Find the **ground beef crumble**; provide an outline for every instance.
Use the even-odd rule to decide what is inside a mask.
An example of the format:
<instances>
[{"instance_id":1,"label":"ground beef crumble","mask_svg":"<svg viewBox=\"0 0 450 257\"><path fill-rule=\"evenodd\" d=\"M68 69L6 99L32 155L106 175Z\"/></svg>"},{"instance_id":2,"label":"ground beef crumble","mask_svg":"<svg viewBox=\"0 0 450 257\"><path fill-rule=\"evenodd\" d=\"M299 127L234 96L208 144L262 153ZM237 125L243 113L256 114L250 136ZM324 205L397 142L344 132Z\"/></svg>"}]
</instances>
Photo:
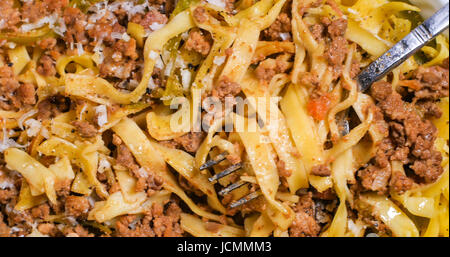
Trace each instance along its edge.
<instances>
[{"instance_id":1,"label":"ground beef crumble","mask_svg":"<svg viewBox=\"0 0 450 257\"><path fill-rule=\"evenodd\" d=\"M117 163L127 168L138 180L136 186L136 192L144 191L150 196L155 192L161 190L163 183L163 179L159 176L150 172L143 168L140 168L136 162L131 152L118 136L117 137L114 133L113 138L113 144L115 144L117 148Z\"/></svg>"},{"instance_id":2,"label":"ground beef crumble","mask_svg":"<svg viewBox=\"0 0 450 257\"><path fill-rule=\"evenodd\" d=\"M207 56L211 48L212 44L212 40L209 34L205 34L207 33L200 30L194 29L189 32L188 40L187 38L187 40L184 46L185 46L186 50L190 51L194 51L202 55L203 56Z\"/></svg>"},{"instance_id":3,"label":"ground beef crumble","mask_svg":"<svg viewBox=\"0 0 450 257\"><path fill-rule=\"evenodd\" d=\"M175 202L171 202L165 211L163 206L159 204L154 204L150 210L140 219L135 215L126 215L119 218L116 223L116 235L126 237L176 237L184 235L179 222L181 209Z\"/></svg>"},{"instance_id":4,"label":"ground beef crumble","mask_svg":"<svg viewBox=\"0 0 450 257\"><path fill-rule=\"evenodd\" d=\"M23 83L19 82L17 76L15 76L12 67L6 66L2 66L0 69L0 109L7 110L15 110L22 107L26 107L32 105L36 103L36 90L34 85L30 83Z\"/></svg>"},{"instance_id":5,"label":"ground beef crumble","mask_svg":"<svg viewBox=\"0 0 450 257\"><path fill-rule=\"evenodd\" d=\"M231 97L235 96L241 92L241 88L239 84L235 82L231 81L231 79L225 76L218 81L212 91L212 96L218 98L222 101L227 97Z\"/></svg>"},{"instance_id":6,"label":"ground beef crumble","mask_svg":"<svg viewBox=\"0 0 450 257\"><path fill-rule=\"evenodd\" d=\"M358 176L361 180L362 186L367 190L375 191L382 193L386 192L390 184L397 192L402 193L412 188L414 183L430 183L436 181L443 172L443 168L441 167L442 155L434 147L434 142L437 136L437 130L433 124L428 120L421 118L417 111L414 110L414 103L409 103L403 100L401 95L392 89L391 83L381 81L373 84L371 88L371 93L377 102L377 106L382 113L389 129L389 136L384 139L379 146L375 157L372 163L358 172ZM396 173L392 174L390 161L398 161L402 163L405 169L413 172L415 176L408 176L404 174ZM420 68L414 73L418 74L423 73ZM446 84L435 80L434 84ZM441 79L448 79L448 77L442 76ZM441 69L439 68L434 68L430 70Z\"/></svg>"},{"instance_id":7,"label":"ground beef crumble","mask_svg":"<svg viewBox=\"0 0 450 257\"><path fill-rule=\"evenodd\" d=\"M312 194L310 191L308 194L301 196L299 201L294 209L295 213L295 218L292 224L289 229L289 235L292 237L313 237L318 235L320 231L320 227L315 218L315 205L312 199Z\"/></svg>"},{"instance_id":8,"label":"ground beef crumble","mask_svg":"<svg viewBox=\"0 0 450 257\"><path fill-rule=\"evenodd\" d=\"M80 121L74 121L71 123L76 129L80 136L84 138L90 138L95 136L98 132L94 125L93 125L87 121L83 121L79 120Z\"/></svg>"},{"instance_id":9,"label":"ground beef crumble","mask_svg":"<svg viewBox=\"0 0 450 257\"><path fill-rule=\"evenodd\" d=\"M289 14L284 12L281 12L274 22L270 27L262 31L262 35L265 40L274 41L280 41L291 40L291 19Z\"/></svg>"},{"instance_id":10,"label":"ground beef crumble","mask_svg":"<svg viewBox=\"0 0 450 257\"><path fill-rule=\"evenodd\" d=\"M257 78L261 81L270 81L273 77L273 76L277 74L286 72L289 68L288 64L283 55L281 55L274 59L272 58L268 58L263 61L259 63L258 67L255 70L255 74Z\"/></svg>"},{"instance_id":11,"label":"ground beef crumble","mask_svg":"<svg viewBox=\"0 0 450 257\"><path fill-rule=\"evenodd\" d=\"M0 10L2 10L0 13L0 25L0 30L6 29L13 30L13 31L17 30L16 24L18 24L21 20L21 15L18 9L14 7L14 0L4 0L0 1Z\"/></svg>"},{"instance_id":12,"label":"ground beef crumble","mask_svg":"<svg viewBox=\"0 0 450 257\"><path fill-rule=\"evenodd\" d=\"M195 153L200 146L204 139L206 135L204 132L190 132L182 136L175 138L174 141L179 144L187 151L193 153Z\"/></svg>"},{"instance_id":13,"label":"ground beef crumble","mask_svg":"<svg viewBox=\"0 0 450 257\"><path fill-rule=\"evenodd\" d=\"M324 177L329 176L331 175L331 171L329 167L327 165L321 164L322 165L317 165L313 167L312 166L311 173L313 175Z\"/></svg>"},{"instance_id":14,"label":"ground beef crumble","mask_svg":"<svg viewBox=\"0 0 450 257\"><path fill-rule=\"evenodd\" d=\"M72 216L78 218L82 217L86 217L90 208L90 206L89 202L87 198L82 196L69 196L66 198L65 205L65 210L67 215Z\"/></svg>"}]
</instances>

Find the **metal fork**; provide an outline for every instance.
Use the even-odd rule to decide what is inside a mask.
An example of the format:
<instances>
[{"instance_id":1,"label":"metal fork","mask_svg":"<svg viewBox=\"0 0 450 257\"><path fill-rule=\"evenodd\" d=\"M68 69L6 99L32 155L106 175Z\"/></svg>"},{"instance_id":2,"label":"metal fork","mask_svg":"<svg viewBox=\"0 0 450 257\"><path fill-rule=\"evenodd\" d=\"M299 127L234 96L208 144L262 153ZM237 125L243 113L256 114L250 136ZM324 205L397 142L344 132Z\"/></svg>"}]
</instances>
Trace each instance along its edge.
<instances>
[{"instance_id":1,"label":"metal fork","mask_svg":"<svg viewBox=\"0 0 450 257\"><path fill-rule=\"evenodd\" d=\"M236 163L228 167L224 170L208 178L209 182L214 182L235 172L242 168L243 164L241 163ZM229 153L225 151L214 158L206 162L200 166L200 170L208 169L224 161L227 157ZM229 206L230 208L234 208L242 205L260 196L260 191L255 191L233 202ZM220 196L224 196L237 189L246 185L250 185L250 183L242 180L238 180L240 181L233 183L222 189L218 193Z\"/></svg>"},{"instance_id":2,"label":"metal fork","mask_svg":"<svg viewBox=\"0 0 450 257\"><path fill-rule=\"evenodd\" d=\"M360 73L356 79L359 86L359 90L363 92L369 88L373 83L379 80L402 63L446 29L449 25L449 5L448 3L432 16L417 27L385 53L373 62ZM242 168L242 163L238 163L230 166L221 172L216 174L209 178L209 182L214 182L237 171ZM255 191L237 200L230 204L230 208L235 208L255 199L261 195L260 191ZM200 170L208 169L226 160L228 153L224 152L200 166ZM348 110L342 112L338 121L341 129L340 133L343 136L349 133L350 129L347 118L348 114ZM221 196L224 196L236 189L251 183L240 180L222 189L217 193Z\"/></svg>"}]
</instances>

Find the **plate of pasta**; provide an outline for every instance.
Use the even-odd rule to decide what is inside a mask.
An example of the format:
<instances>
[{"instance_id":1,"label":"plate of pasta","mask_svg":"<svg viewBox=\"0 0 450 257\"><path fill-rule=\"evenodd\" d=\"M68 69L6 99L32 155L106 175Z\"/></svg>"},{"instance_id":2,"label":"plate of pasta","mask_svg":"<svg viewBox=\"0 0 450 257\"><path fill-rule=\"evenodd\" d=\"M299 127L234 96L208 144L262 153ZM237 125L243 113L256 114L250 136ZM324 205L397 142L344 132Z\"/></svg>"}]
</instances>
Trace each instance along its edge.
<instances>
[{"instance_id":1,"label":"plate of pasta","mask_svg":"<svg viewBox=\"0 0 450 257\"><path fill-rule=\"evenodd\" d=\"M449 51L448 32L439 36L365 92L360 92L355 79L358 73L448 1L353 0L1 0L0 15L0 237L95 237L106 236L129 237L173 237L184 236L207 237L449 237Z\"/></svg>"}]
</instances>

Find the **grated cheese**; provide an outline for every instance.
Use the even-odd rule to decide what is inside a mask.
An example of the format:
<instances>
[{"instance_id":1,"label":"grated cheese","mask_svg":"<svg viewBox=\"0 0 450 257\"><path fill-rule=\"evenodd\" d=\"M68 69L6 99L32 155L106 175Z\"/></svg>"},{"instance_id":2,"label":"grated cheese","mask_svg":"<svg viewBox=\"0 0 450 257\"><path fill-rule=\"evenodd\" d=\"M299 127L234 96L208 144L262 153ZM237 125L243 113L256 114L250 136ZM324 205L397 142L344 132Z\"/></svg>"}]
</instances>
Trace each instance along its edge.
<instances>
[{"instance_id":1,"label":"grated cheese","mask_svg":"<svg viewBox=\"0 0 450 257\"><path fill-rule=\"evenodd\" d=\"M12 139L9 138L5 127L3 127L3 137L1 142L0 140L0 153L1 153L5 150L12 147L19 148L23 148L27 146L21 145L19 144Z\"/></svg>"},{"instance_id":2,"label":"grated cheese","mask_svg":"<svg viewBox=\"0 0 450 257\"><path fill-rule=\"evenodd\" d=\"M53 25L57 20L57 14L52 14L52 15L44 17L34 23L29 23L21 25L20 30L23 32L28 32L35 29L40 28L47 24L50 26L48 27L52 27Z\"/></svg>"},{"instance_id":3,"label":"grated cheese","mask_svg":"<svg viewBox=\"0 0 450 257\"><path fill-rule=\"evenodd\" d=\"M106 169L110 169L111 167L111 165L109 161L105 158L101 158L99 161L98 167L98 171L99 173L103 173Z\"/></svg>"},{"instance_id":4,"label":"grated cheese","mask_svg":"<svg viewBox=\"0 0 450 257\"><path fill-rule=\"evenodd\" d=\"M17 45L13 42L8 42L6 45L9 47L7 48L14 49L16 46Z\"/></svg>"},{"instance_id":5,"label":"grated cheese","mask_svg":"<svg viewBox=\"0 0 450 257\"><path fill-rule=\"evenodd\" d=\"M225 61L226 57L224 56L216 56L213 61L213 63L219 66L223 64Z\"/></svg>"},{"instance_id":6,"label":"grated cheese","mask_svg":"<svg viewBox=\"0 0 450 257\"><path fill-rule=\"evenodd\" d=\"M48 139L50 136L49 132L46 127L42 127L41 131L41 135L45 138Z\"/></svg>"},{"instance_id":7,"label":"grated cheese","mask_svg":"<svg viewBox=\"0 0 450 257\"><path fill-rule=\"evenodd\" d=\"M32 110L31 110L24 114L17 120L19 128L22 130L24 129L23 124L24 121L30 117L31 117L37 113L38 113L38 110L34 109Z\"/></svg>"},{"instance_id":8,"label":"grated cheese","mask_svg":"<svg viewBox=\"0 0 450 257\"><path fill-rule=\"evenodd\" d=\"M153 23L149 26L152 31L156 31L164 27L165 25L166 24L162 24L155 22Z\"/></svg>"},{"instance_id":9,"label":"grated cheese","mask_svg":"<svg viewBox=\"0 0 450 257\"><path fill-rule=\"evenodd\" d=\"M155 64L155 68L161 69L161 71L164 67L164 64L161 57L159 56L157 59Z\"/></svg>"},{"instance_id":10,"label":"grated cheese","mask_svg":"<svg viewBox=\"0 0 450 257\"><path fill-rule=\"evenodd\" d=\"M106 105L102 105L95 107L96 114L98 114L97 118L97 122L100 127L101 127L107 123L108 122L107 111Z\"/></svg>"},{"instance_id":11,"label":"grated cheese","mask_svg":"<svg viewBox=\"0 0 450 257\"><path fill-rule=\"evenodd\" d=\"M207 2L211 4L221 8L224 9L225 9L226 6L225 1L221 0L207 0Z\"/></svg>"},{"instance_id":12,"label":"grated cheese","mask_svg":"<svg viewBox=\"0 0 450 257\"><path fill-rule=\"evenodd\" d=\"M184 59L179 55L178 55L175 61L175 67L186 68L186 64Z\"/></svg>"},{"instance_id":13,"label":"grated cheese","mask_svg":"<svg viewBox=\"0 0 450 257\"><path fill-rule=\"evenodd\" d=\"M280 33L280 36L282 40L286 40L290 38L290 34L288 33Z\"/></svg>"},{"instance_id":14,"label":"grated cheese","mask_svg":"<svg viewBox=\"0 0 450 257\"><path fill-rule=\"evenodd\" d=\"M120 38L126 42L130 42L128 41L132 38L125 32L122 34L122 38Z\"/></svg>"},{"instance_id":15,"label":"grated cheese","mask_svg":"<svg viewBox=\"0 0 450 257\"><path fill-rule=\"evenodd\" d=\"M191 73L188 69L181 69L180 74L181 72L181 77L183 88L186 90L188 90L190 85L191 79L192 74Z\"/></svg>"},{"instance_id":16,"label":"grated cheese","mask_svg":"<svg viewBox=\"0 0 450 257\"><path fill-rule=\"evenodd\" d=\"M170 76L171 71L174 63L172 62L174 61L170 61L166 66L164 73L165 76Z\"/></svg>"},{"instance_id":17,"label":"grated cheese","mask_svg":"<svg viewBox=\"0 0 450 257\"><path fill-rule=\"evenodd\" d=\"M148 84L148 88L152 90L158 87L154 82L152 77L150 77Z\"/></svg>"},{"instance_id":18,"label":"grated cheese","mask_svg":"<svg viewBox=\"0 0 450 257\"><path fill-rule=\"evenodd\" d=\"M146 168L141 167L138 171L139 175L144 178L147 178L149 174L148 173L145 169Z\"/></svg>"},{"instance_id":19,"label":"grated cheese","mask_svg":"<svg viewBox=\"0 0 450 257\"><path fill-rule=\"evenodd\" d=\"M35 119L28 119L28 120L23 123L28 127L28 128L26 132L29 137L33 137L36 136L39 132L42 126L41 122Z\"/></svg>"},{"instance_id":20,"label":"grated cheese","mask_svg":"<svg viewBox=\"0 0 450 257\"><path fill-rule=\"evenodd\" d=\"M97 59L93 61L96 61L97 65L103 63L105 56L104 58L103 49L103 44L102 46L103 41L104 40L100 39L95 46L93 50L93 52L97 55Z\"/></svg>"},{"instance_id":21,"label":"grated cheese","mask_svg":"<svg viewBox=\"0 0 450 257\"><path fill-rule=\"evenodd\" d=\"M152 50L151 50L149 54L149 58L153 60L157 60L155 59L159 56L158 53Z\"/></svg>"},{"instance_id":22,"label":"grated cheese","mask_svg":"<svg viewBox=\"0 0 450 257\"><path fill-rule=\"evenodd\" d=\"M4 190L5 189L10 189L14 188L14 184L10 181L5 179L6 180L0 181L0 189Z\"/></svg>"},{"instance_id":23,"label":"grated cheese","mask_svg":"<svg viewBox=\"0 0 450 257\"><path fill-rule=\"evenodd\" d=\"M84 54L84 50L82 44L80 43L76 43L78 56L80 56Z\"/></svg>"}]
</instances>

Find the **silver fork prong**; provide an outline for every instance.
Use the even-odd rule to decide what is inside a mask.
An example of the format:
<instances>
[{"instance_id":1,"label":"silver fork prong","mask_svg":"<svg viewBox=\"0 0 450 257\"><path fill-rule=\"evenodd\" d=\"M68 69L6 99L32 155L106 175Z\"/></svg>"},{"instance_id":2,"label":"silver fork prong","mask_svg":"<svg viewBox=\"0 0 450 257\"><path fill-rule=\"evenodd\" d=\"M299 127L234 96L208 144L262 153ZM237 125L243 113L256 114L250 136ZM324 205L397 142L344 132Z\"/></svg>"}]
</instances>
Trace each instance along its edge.
<instances>
[{"instance_id":1,"label":"silver fork prong","mask_svg":"<svg viewBox=\"0 0 450 257\"><path fill-rule=\"evenodd\" d=\"M249 183L247 182L240 180L242 181L239 181L230 185L225 188L224 188L217 193L222 196L223 196L238 188L239 188Z\"/></svg>"},{"instance_id":2,"label":"silver fork prong","mask_svg":"<svg viewBox=\"0 0 450 257\"><path fill-rule=\"evenodd\" d=\"M199 170L202 170L207 169L221 162L227 158L225 157L229 154L226 151L216 156L215 158L208 161L203 164L199 167Z\"/></svg>"},{"instance_id":3,"label":"silver fork prong","mask_svg":"<svg viewBox=\"0 0 450 257\"><path fill-rule=\"evenodd\" d=\"M338 120L339 124L339 131L341 136L346 136L350 131L350 125L348 119L347 121L348 114L348 110L346 110L344 114L340 117L339 116L340 120Z\"/></svg>"},{"instance_id":4,"label":"silver fork prong","mask_svg":"<svg viewBox=\"0 0 450 257\"><path fill-rule=\"evenodd\" d=\"M212 182L228 175L234 172L242 167L242 165L241 163L237 163L237 164L232 165L228 167L228 168L221 172L216 174L208 179L211 183Z\"/></svg>"},{"instance_id":5,"label":"silver fork prong","mask_svg":"<svg viewBox=\"0 0 450 257\"><path fill-rule=\"evenodd\" d=\"M257 191L249 194L230 204L230 207L233 208L240 206L254 199L255 199L261 195L262 194L258 191Z\"/></svg>"}]
</instances>

